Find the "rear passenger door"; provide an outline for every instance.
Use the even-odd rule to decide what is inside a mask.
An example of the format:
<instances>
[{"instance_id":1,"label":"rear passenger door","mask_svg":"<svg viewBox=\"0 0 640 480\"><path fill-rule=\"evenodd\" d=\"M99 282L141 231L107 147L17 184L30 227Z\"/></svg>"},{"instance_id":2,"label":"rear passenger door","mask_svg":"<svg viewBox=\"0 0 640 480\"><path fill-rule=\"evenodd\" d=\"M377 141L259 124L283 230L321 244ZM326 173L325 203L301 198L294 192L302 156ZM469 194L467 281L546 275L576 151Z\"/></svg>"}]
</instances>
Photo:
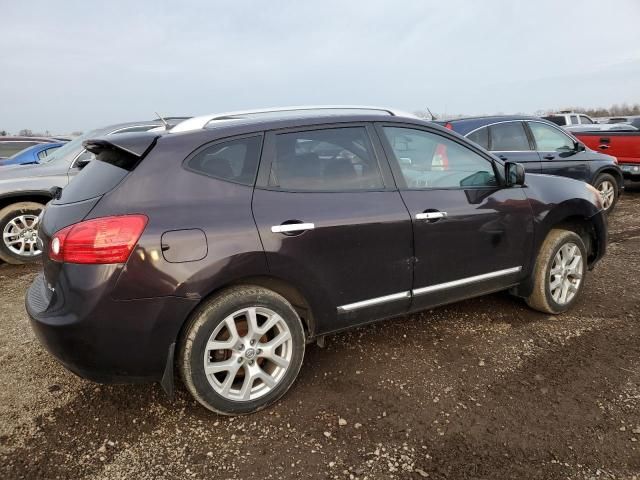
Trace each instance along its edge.
<instances>
[{"instance_id":1,"label":"rear passenger door","mask_svg":"<svg viewBox=\"0 0 640 480\"><path fill-rule=\"evenodd\" d=\"M590 173L589 162L591 154L585 151L580 152L575 150L575 143L573 139L559 128L544 122L531 120L526 123L532 134L539 155L541 159L542 173L567 177L589 182L591 177Z\"/></svg>"},{"instance_id":2,"label":"rear passenger door","mask_svg":"<svg viewBox=\"0 0 640 480\"><path fill-rule=\"evenodd\" d=\"M488 150L495 154L504 161L508 161L522 163L526 171L534 173L539 173L541 169L541 164L540 159L529 137L523 122L521 121L507 121L493 124L484 128L488 128Z\"/></svg>"},{"instance_id":3,"label":"rear passenger door","mask_svg":"<svg viewBox=\"0 0 640 480\"><path fill-rule=\"evenodd\" d=\"M253 200L253 213L266 254L270 273L295 285L314 302L313 307L319 331L330 331L408 311L412 276L412 231L410 218L371 126L360 124L332 126L276 131L266 134L259 174Z\"/></svg>"}]
</instances>

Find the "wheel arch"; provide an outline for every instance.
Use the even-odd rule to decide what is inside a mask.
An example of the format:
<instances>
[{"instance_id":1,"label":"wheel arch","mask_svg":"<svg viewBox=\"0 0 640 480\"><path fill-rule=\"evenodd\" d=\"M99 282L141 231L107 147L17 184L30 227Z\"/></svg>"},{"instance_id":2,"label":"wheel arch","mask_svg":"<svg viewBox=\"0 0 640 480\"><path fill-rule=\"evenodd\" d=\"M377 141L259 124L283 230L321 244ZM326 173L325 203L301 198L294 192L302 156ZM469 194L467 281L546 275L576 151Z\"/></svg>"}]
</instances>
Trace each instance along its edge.
<instances>
[{"instance_id":1,"label":"wheel arch","mask_svg":"<svg viewBox=\"0 0 640 480\"><path fill-rule=\"evenodd\" d=\"M588 269L592 269L597 260L601 258L606 248L606 227L603 228L601 214L590 217L575 213L573 214L567 214L561 217L556 218L552 221L545 222L543 230L537 239L534 254L533 265L535 265L541 247L552 230L557 229L563 229L571 231L577 234L583 241L587 250ZM533 268L531 274L519 285L512 290L512 293L520 297L528 297L533 290Z\"/></svg>"},{"instance_id":2,"label":"wheel arch","mask_svg":"<svg viewBox=\"0 0 640 480\"><path fill-rule=\"evenodd\" d=\"M593 177L592 184L596 185L595 184L598 177L603 174L608 174L613 176L616 181L618 185L618 191L620 191L624 185L624 180L622 172L612 166L604 166L598 169Z\"/></svg>"},{"instance_id":3,"label":"wheel arch","mask_svg":"<svg viewBox=\"0 0 640 480\"><path fill-rule=\"evenodd\" d=\"M43 206L53 198L49 192L35 191L30 192L23 192L0 196L0 210L8 206L16 203L25 202L33 202L42 204Z\"/></svg>"},{"instance_id":4,"label":"wheel arch","mask_svg":"<svg viewBox=\"0 0 640 480\"><path fill-rule=\"evenodd\" d=\"M298 314L301 320L305 334L306 341L310 342L315 338L317 330L317 323L316 310L312 306L309 295L291 282L275 276L267 274L257 274L255 275L242 276L214 286L194 304L191 310L182 323L179 330L176 340L179 344L183 337L189 321L198 307L208 300L226 289L245 285L260 286L273 291L284 297L291 304Z\"/></svg>"}]
</instances>

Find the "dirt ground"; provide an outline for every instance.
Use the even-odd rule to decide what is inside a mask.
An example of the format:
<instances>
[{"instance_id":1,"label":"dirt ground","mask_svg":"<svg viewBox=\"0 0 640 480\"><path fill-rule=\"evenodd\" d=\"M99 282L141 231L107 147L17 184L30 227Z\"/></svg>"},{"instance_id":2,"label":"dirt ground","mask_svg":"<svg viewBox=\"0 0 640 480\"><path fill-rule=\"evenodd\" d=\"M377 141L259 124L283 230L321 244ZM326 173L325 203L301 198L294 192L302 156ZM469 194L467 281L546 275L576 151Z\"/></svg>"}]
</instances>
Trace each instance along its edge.
<instances>
[{"instance_id":1,"label":"dirt ground","mask_svg":"<svg viewBox=\"0 0 640 480\"><path fill-rule=\"evenodd\" d=\"M239 418L217 417L196 404L182 388L175 403L169 402L158 385L101 386L79 379L56 363L32 336L23 305L24 292L38 268L0 265L0 479L181 479L324 478L347 479L411 478L640 479L640 186L629 186L610 222L610 252L587 279L586 290L573 312L557 317L537 313L507 294L495 294L330 337L325 349L310 345L299 379L281 402L261 413Z\"/></svg>"}]
</instances>

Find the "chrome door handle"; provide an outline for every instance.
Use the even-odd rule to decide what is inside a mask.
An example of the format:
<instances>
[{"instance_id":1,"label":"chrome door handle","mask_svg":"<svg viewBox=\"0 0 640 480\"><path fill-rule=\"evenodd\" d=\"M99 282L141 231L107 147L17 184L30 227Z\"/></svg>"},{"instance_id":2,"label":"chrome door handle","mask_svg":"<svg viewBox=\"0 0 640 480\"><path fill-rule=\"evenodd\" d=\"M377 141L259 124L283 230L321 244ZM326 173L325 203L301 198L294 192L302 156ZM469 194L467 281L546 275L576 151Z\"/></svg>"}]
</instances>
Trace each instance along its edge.
<instances>
[{"instance_id":1,"label":"chrome door handle","mask_svg":"<svg viewBox=\"0 0 640 480\"><path fill-rule=\"evenodd\" d=\"M290 224L285 224L273 226L271 228L272 233L285 233L301 231L310 230L314 229L315 227L314 223L294 223Z\"/></svg>"},{"instance_id":2,"label":"chrome door handle","mask_svg":"<svg viewBox=\"0 0 640 480\"><path fill-rule=\"evenodd\" d=\"M447 212L443 212L437 211L439 212L429 212L419 213L415 215L415 218L419 220L430 220L446 218L447 216Z\"/></svg>"}]
</instances>

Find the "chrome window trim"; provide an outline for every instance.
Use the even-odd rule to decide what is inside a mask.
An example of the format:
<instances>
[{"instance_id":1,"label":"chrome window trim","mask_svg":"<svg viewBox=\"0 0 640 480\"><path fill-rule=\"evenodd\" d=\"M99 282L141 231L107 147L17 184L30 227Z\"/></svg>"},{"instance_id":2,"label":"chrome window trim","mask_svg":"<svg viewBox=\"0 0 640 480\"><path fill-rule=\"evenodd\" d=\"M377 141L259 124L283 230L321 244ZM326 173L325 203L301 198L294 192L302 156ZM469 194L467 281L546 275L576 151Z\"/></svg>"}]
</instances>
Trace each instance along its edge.
<instances>
[{"instance_id":1,"label":"chrome window trim","mask_svg":"<svg viewBox=\"0 0 640 480\"><path fill-rule=\"evenodd\" d=\"M468 138L468 136L484 128L488 128L494 125L519 122L523 123L528 120L505 120L503 121L499 121L484 125L473 130L464 135L465 138ZM527 150L486 150L490 152L513 153L525 153L536 152L536 150L531 149ZM529 141L528 136L526 141ZM539 123L545 123L544 121Z\"/></svg>"},{"instance_id":2,"label":"chrome window trim","mask_svg":"<svg viewBox=\"0 0 640 480\"><path fill-rule=\"evenodd\" d=\"M508 123L522 122L525 120L501 120L503 121L492 122L494 123L487 124L480 126L464 135L465 138L469 135L475 132L484 128L487 128L491 126L499 124Z\"/></svg>"},{"instance_id":3,"label":"chrome window trim","mask_svg":"<svg viewBox=\"0 0 640 480\"><path fill-rule=\"evenodd\" d=\"M575 138L568 132L552 122L536 119L523 119L519 120L507 120L495 122L488 124L484 125L473 130L464 135L465 138L468 138L468 136L483 128L487 128L497 124L519 122L525 123L530 122L540 123L554 128L566 136L575 141ZM534 152L541 152L541 150L514 150L510 151L498 150L487 150L493 152L515 153ZM537 142L536 145L537 148Z\"/></svg>"},{"instance_id":4,"label":"chrome window trim","mask_svg":"<svg viewBox=\"0 0 640 480\"><path fill-rule=\"evenodd\" d=\"M415 296L434 292L447 289L466 285L517 273L522 270L522 266L515 267L464 278L448 282L433 285L412 290L412 294Z\"/></svg>"},{"instance_id":5,"label":"chrome window trim","mask_svg":"<svg viewBox=\"0 0 640 480\"><path fill-rule=\"evenodd\" d=\"M408 291L403 291L405 292L401 292L380 297L370 299L345 305L339 306L337 310L342 313L344 312L348 312L367 307L389 302L406 298L410 298L412 292Z\"/></svg>"}]
</instances>

